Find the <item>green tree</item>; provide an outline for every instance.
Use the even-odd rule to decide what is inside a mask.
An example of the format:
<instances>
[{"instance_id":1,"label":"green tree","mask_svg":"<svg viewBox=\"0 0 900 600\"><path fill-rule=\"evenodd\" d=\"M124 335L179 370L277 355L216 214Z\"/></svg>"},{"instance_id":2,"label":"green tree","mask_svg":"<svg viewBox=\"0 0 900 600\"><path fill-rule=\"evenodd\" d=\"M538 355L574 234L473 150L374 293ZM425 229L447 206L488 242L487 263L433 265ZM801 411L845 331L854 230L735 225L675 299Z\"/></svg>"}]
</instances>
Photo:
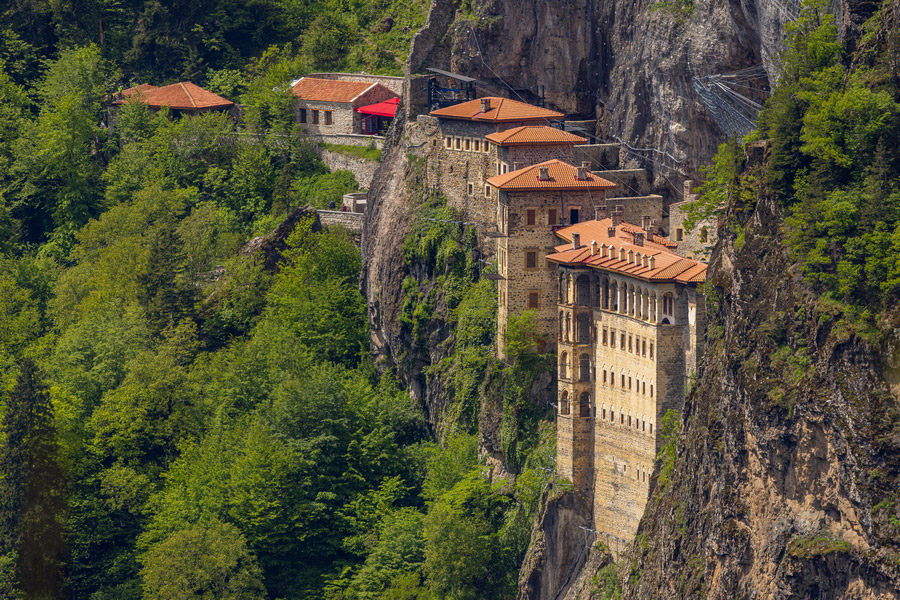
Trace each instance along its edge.
<instances>
[{"instance_id":1,"label":"green tree","mask_svg":"<svg viewBox=\"0 0 900 600\"><path fill-rule=\"evenodd\" d=\"M59 598L62 591L62 562L65 550L62 525L65 507L65 477L59 461L59 452L52 408L46 386L40 380L37 366L28 358L21 362L16 384L8 396L3 422L5 439L0 456L0 471L4 475L0 482L0 540L5 554L16 553L16 576L23 592L30 598Z\"/></svg>"},{"instance_id":2,"label":"green tree","mask_svg":"<svg viewBox=\"0 0 900 600\"><path fill-rule=\"evenodd\" d=\"M152 233L147 261L137 278L138 289L137 298L143 307L148 321L153 329L158 332L175 325L192 314L197 291L185 277L185 254L174 223L167 219Z\"/></svg>"},{"instance_id":3,"label":"green tree","mask_svg":"<svg viewBox=\"0 0 900 600\"><path fill-rule=\"evenodd\" d=\"M261 572L240 531L232 525L213 518L210 522L174 532L149 550L144 557L141 573L145 600L262 600L267 597L261 579Z\"/></svg>"}]
</instances>

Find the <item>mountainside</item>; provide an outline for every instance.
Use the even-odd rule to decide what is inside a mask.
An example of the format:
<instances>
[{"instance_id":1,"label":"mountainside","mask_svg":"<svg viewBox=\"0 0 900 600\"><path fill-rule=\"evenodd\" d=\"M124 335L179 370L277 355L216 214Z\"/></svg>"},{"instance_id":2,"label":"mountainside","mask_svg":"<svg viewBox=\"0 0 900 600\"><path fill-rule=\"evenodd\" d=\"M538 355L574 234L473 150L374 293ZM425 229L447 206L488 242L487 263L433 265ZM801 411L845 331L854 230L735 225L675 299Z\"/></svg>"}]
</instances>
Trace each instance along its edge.
<instances>
[{"instance_id":1,"label":"mountainside","mask_svg":"<svg viewBox=\"0 0 900 600\"><path fill-rule=\"evenodd\" d=\"M709 349L699 385L688 398L670 483L663 485L658 477L631 558L623 565L624 597L641 599L672 598L893 598L900 584L896 484L900 475L900 440L896 399L899 314L895 307L884 316L883 328L892 334L879 345L860 338L803 281L780 238L783 212L765 191L752 214L744 216L743 243L735 245L735 233L725 234L711 266L711 283L722 293L716 300L718 329L711 332Z\"/></svg>"}]
</instances>

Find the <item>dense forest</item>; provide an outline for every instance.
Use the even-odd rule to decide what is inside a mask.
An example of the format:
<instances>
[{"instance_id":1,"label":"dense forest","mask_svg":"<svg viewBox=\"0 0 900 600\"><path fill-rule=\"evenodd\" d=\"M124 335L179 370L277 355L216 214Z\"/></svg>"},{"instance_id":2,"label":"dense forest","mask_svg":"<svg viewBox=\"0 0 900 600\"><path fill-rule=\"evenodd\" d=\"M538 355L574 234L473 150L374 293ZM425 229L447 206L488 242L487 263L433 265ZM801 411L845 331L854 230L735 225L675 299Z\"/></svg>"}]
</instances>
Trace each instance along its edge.
<instances>
[{"instance_id":1,"label":"dense forest","mask_svg":"<svg viewBox=\"0 0 900 600\"><path fill-rule=\"evenodd\" d=\"M358 290L360 251L344 230L323 230L303 205L323 207L358 187L349 172L329 172L310 144L294 131L288 82L304 73L328 69L399 73L410 38L425 17L423 1L231 1L177 4L152 2L5 3L0 48L0 386L3 437L0 449L0 596L7 598L151 599L498 598L512 595L553 445L524 458L515 486L486 480L476 446L477 408L435 439L406 390L371 364L364 300ZM218 113L177 119L137 102L123 106L112 129L105 126L109 94L135 83L163 84L188 78L245 105L240 124ZM493 288L475 283L477 272L446 268L458 288L461 343L489 355L495 330ZM467 236L460 227L445 240L426 230L409 234L410 259ZM288 216L292 233L284 239L276 229ZM463 290L481 291L463 304Z\"/></svg>"},{"instance_id":2,"label":"dense forest","mask_svg":"<svg viewBox=\"0 0 900 600\"><path fill-rule=\"evenodd\" d=\"M430 370L451 391L453 409L436 432L392 373L376 367L370 354L365 301L359 291L360 251L345 230L323 229L307 206L323 207L358 187L350 172L329 172L308 141L294 131L288 82L310 71L359 69L399 75L412 36L425 20L425 0L211 0L195 1L0 2L0 376L0 598L111 600L276 599L488 600L515 597L517 575L554 456L552 412L529 401L528 391L548 362L534 347L528 314L511 319L506 362L495 360L496 290L470 252L474 236L436 196L423 199L403 246L407 265L428 266L404 282L403 323L421 345L439 302L453 332L450 356ZM752 139L772 140L768 185L778 192L788 214L788 243L830 309L862 333L878 329L878 315L900 296L900 197L896 148L899 111L896 60L881 53L877 15L853 54L838 44L833 21L813 10L794 27L784 73ZM112 131L104 124L110 94L137 83L163 84L188 79L245 105L240 124L216 114L177 118L127 102ZM736 140L724 146L710 170L698 214L713 212L730 196L750 193L758 183L745 170L743 149ZM479 413L485 393L498 395L506 467L518 477L490 479L479 451ZM290 236L277 235L286 218L292 225Z\"/></svg>"}]
</instances>

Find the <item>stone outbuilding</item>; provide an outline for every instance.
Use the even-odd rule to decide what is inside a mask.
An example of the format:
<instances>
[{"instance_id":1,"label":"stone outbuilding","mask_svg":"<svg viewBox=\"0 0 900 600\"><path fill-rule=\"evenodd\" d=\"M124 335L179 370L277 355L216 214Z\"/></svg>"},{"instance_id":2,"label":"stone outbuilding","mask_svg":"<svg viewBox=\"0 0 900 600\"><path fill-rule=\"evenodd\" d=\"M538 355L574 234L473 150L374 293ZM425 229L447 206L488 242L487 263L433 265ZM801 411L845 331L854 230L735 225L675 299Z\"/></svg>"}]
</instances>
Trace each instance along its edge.
<instances>
[{"instance_id":1,"label":"stone outbuilding","mask_svg":"<svg viewBox=\"0 0 900 600\"><path fill-rule=\"evenodd\" d=\"M362 107L378 104L397 97L395 93L380 83L370 82L303 77L292 84L291 90L297 101L295 110L297 122L309 134L363 134L363 123L366 116L356 110ZM377 130L364 133L378 133Z\"/></svg>"},{"instance_id":2,"label":"stone outbuilding","mask_svg":"<svg viewBox=\"0 0 900 600\"><path fill-rule=\"evenodd\" d=\"M491 177L487 181L487 193L494 202L497 223L496 256L499 276L498 287L498 338L501 352L509 316L528 310L535 311L540 339L545 349L551 351L556 335L556 301L558 284L555 265L549 263L543 258L560 242L554 231L566 225L594 217L595 211L602 206L605 211L605 193L617 186L611 182L593 174L585 166L577 167L556 158L520 169Z\"/></svg>"}]
</instances>

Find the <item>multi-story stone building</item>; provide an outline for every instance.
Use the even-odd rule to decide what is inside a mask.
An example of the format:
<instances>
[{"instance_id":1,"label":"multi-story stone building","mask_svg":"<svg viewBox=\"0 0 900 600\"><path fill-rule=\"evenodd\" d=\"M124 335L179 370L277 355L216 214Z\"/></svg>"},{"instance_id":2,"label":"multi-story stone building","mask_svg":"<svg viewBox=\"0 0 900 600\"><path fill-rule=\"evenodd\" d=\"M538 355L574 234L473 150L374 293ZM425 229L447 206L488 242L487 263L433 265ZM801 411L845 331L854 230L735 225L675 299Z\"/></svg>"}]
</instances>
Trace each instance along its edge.
<instances>
[{"instance_id":1,"label":"multi-story stone building","mask_svg":"<svg viewBox=\"0 0 900 600\"><path fill-rule=\"evenodd\" d=\"M497 231L496 257L500 279L498 283L498 342L501 355L509 315L529 310L536 312L540 343L551 351L556 330L556 303L558 279L555 266L544 259L559 241L553 231L562 226L593 217L599 206L605 210L605 194L614 184L591 173L586 166L576 167L560 160L554 159L488 178L486 195L495 200Z\"/></svg>"},{"instance_id":2,"label":"multi-story stone building","mask_svg":"<svg viewBox=\"0 0 900 600\"><path fill-rule=\"evenodd\" d=\"M430 187L441 190L449 205L462 211L467 222L475 222L481 231L495 230L495 201L485 180L498 173L498 163L504 162L509 170L510 160L500 161L501 147L486 140L487 135L525 126L543 126L549 130L550 120L563 118L562 113L501 97L485 97L432 111L430 116L436 126L431 138L432 147L428 151L429 165L428 177ZM560 152L559 147L567 148L570 153L577 136L556 136L551 143L551 136L545 135L546 140L539 145L541 150L550 154L540 159L553 158Z\"/></svg>"},{"instance_id":3,"label":"multi-story stone building","mask_svg":"<svg viewBox=\"0 0 900 600\"><path fill-rule=\"evenodd\" d=\"M647 218L644 228L607 218L579 223L555 231L559 238L567 242L546 258L557 267L558 289L557 307L558 369L557 470L582 492L592 496L594 527L606 541L624 543L632 539L646 504L649 480L659 443L659 422L669 409L682 409L685 386L700 357L705 326L705 304L696 286L705 280L707 265L675 253L676 244L657 235Z\"/></svg>"},{"instance_id":4,"label":"multi-story stone building","mask_svg":"<svg viewBox=\"0 0 900 600\"><path fill-rule=\"evenodd\" d=\"M700 260L707 261L717 240L717 229L715 220L711 218L697 221L689 229L687 226L690 215L688 209L690 204L698 200L698 195L694 191L694 182L688 179L684 184L683 192L684 200L669 205L669 235L679 246L679 251L684 255Z\"/></svg>"}]
</instances>

